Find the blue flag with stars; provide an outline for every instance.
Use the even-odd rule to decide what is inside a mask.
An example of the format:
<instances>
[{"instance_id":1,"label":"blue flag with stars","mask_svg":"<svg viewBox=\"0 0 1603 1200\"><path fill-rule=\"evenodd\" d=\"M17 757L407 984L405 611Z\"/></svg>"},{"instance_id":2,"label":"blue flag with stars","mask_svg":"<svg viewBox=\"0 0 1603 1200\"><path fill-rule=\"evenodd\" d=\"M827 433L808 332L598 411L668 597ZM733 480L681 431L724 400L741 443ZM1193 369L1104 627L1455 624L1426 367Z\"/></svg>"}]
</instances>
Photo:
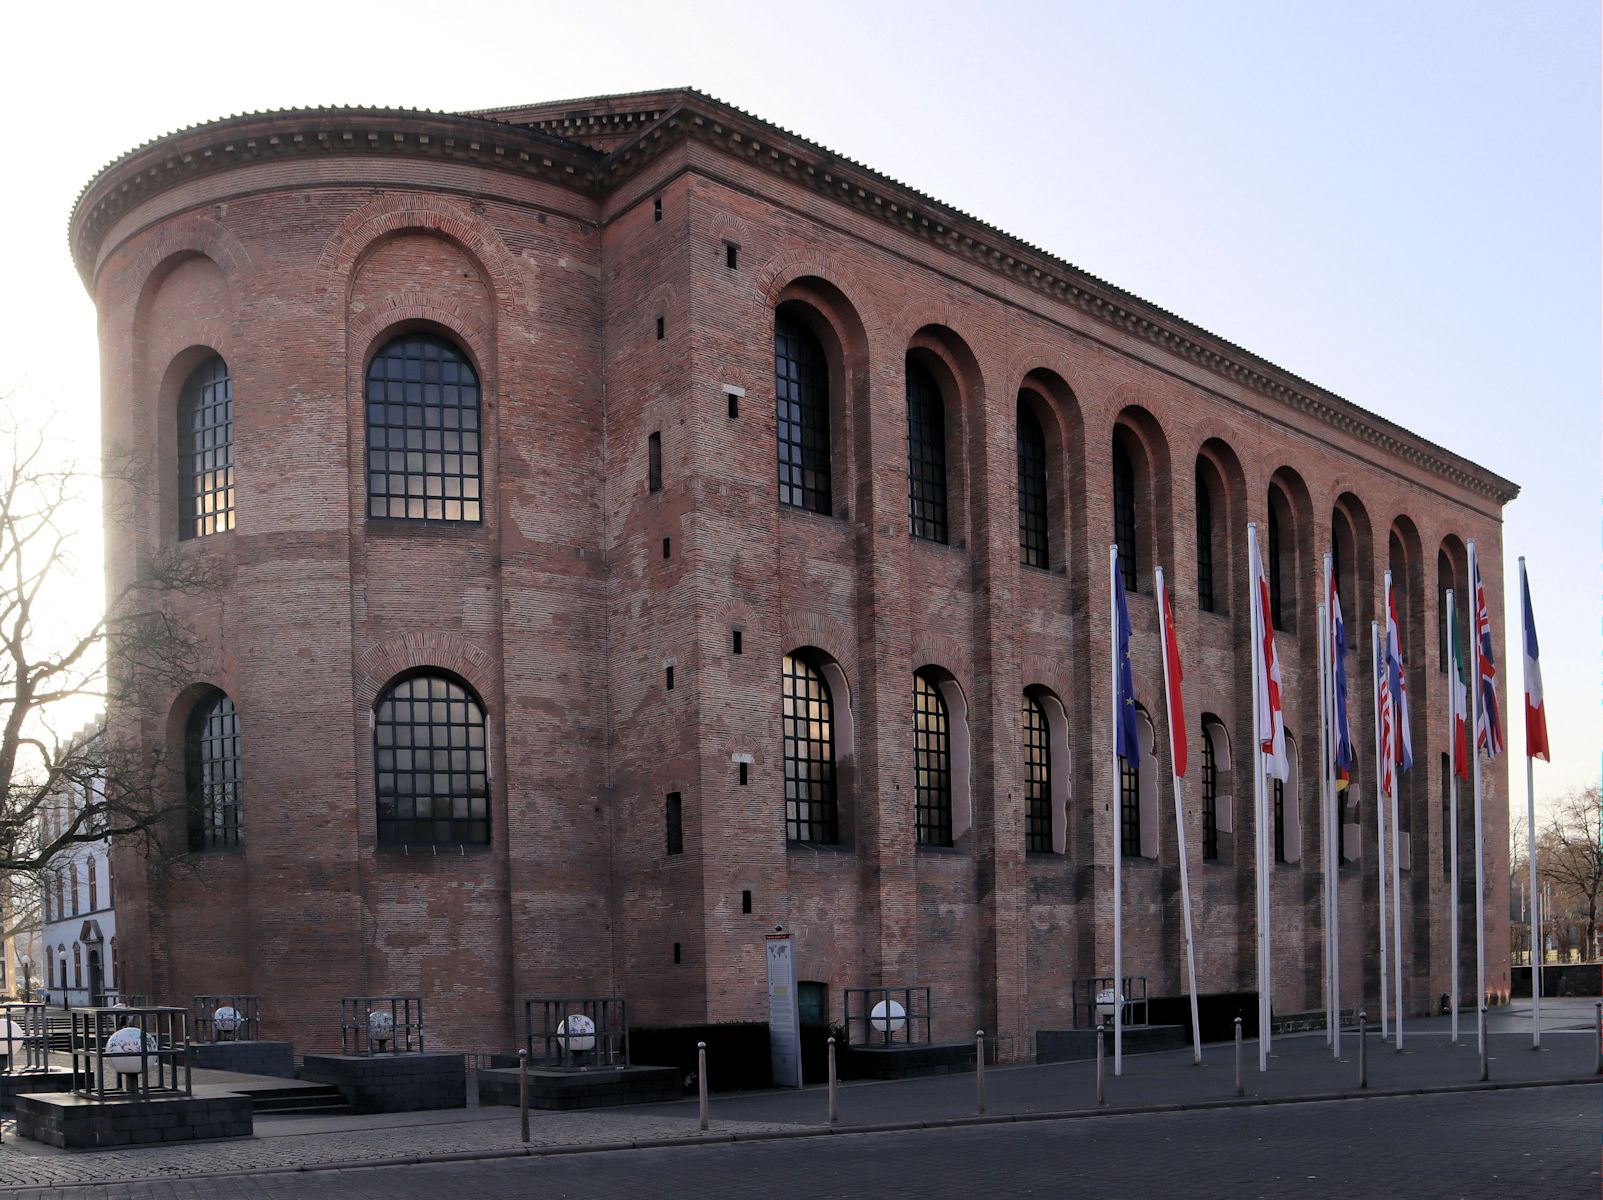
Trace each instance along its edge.
<instances>
[{"instance_id":1,"label":"blue flag with stars","mask_svg":"<svg viewBox=\"0 0 1603 1200\"><path fill-rule=\"evenodd\" d=\"M1117 623L1117 655L1115 667L1118 704L1118 715L1116 729L1116 753L1135 771L1139 770L1141 754L1129 645L1132 630L1116 552L1112 567L1116 608L1115 619Z\"/></svg>"}]
</instances>

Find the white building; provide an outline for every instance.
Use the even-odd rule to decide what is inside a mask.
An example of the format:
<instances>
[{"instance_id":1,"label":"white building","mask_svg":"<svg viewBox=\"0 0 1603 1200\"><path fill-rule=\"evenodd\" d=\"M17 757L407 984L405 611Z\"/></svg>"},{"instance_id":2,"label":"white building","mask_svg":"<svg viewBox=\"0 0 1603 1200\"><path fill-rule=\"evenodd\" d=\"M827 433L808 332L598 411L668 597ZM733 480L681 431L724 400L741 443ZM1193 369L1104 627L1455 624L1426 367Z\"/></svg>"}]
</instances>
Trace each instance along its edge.
<instances>
[{"instance_id":1,"label":"white building","mask_svg":"<svg viewBox=\"0 0 1603 1200\"><path fill-rule=\"evenodd\" d=\"M58 1007L107 1004L115 1000L119 968L114 907L114 885L108 837L73 845L59 854L41 876L42 960L34 957L33 974L41 998ZM42 811L44 841L57 837L85 803L85 787L74 784ZM12 963L9 968L16 972L20 964Z\"/></svg>"}]
</instances>

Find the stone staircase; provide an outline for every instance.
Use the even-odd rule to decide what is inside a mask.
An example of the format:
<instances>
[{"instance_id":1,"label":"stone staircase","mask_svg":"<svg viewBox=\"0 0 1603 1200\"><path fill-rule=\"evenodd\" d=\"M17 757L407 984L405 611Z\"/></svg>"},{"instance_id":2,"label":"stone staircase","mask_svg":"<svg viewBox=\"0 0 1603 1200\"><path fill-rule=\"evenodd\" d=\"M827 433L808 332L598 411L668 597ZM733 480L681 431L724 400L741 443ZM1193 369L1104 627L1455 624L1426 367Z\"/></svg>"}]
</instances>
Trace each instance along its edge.
<instances>
[{"instance_id":1,"label":"stone staircase","mask_svg":"<svg viewBox=\"0 0 1603 1200\"><path fill-rule=\"evenodd\" d=\"M346 1115L354 1111L337 1088L332 1085L293 1081L284 1081L285 1085L266 1089L243 1088L239 1089L251 1099L254 1116L275 1115Z\"/></svg>"}]
</instances>

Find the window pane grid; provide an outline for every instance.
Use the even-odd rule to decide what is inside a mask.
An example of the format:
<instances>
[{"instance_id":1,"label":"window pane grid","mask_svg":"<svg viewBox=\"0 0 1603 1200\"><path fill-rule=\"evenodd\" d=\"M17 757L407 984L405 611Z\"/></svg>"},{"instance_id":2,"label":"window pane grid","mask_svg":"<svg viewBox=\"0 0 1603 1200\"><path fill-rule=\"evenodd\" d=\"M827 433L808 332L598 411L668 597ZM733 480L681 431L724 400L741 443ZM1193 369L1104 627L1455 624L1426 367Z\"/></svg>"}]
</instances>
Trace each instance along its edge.
<instances>
[{"instance_id":1,"label":"window pane grid","mask_svg":"<svg viewBox=\"0 0 1603 1200\"><path fill-rule=\"evenodd\" d=\"M906 364L909 476L910 529L913 536L941 543L948 542L946 463L943 398L931 374L912 360Z\"/></svg>"},{"instance_id":2,"label":"window pane grid","mask_svg":"<svg viewBox=\"0 0 1603 1200\"><path fill-rule=\"evenodd\" d=\"M1199 610L1207 612L1215 611L1213 568L1213 525L1211 507L1211 496L1205 479L1199 466L1195 481L1196 511L1197 593Z\"/></svg>"},{"instance_id":3,"label":"window pane grid","mask_svg":"<svg viewBox=\"0 0 1603 1200\"><path fill-rule=\"evenodd\" d=\"M1021 404L1017 414L1017 461L1020 519L1020 545L1022 562L1026 565L1045 569L1049 565L1046 446L1044 433L1036 416Z\"/></svg>"},{"instance_id":4,"label":"window pane grid","mask_svg":"<svg viewBox=\"0 0 1603 1200\"><path fill-rule=\"evenodd\" d=\"M923 675L914 675L914 754L917 845L952 846L951 759L950 728L947 708L937 686Z\"/></svg>"},{"instance_id":5,"label":"window pane grid","mask_svg":"<svg viewBox=\"0 0 1603 1200\"><path fill-rule=\"evenodd\" d=\"M1217 764L1212 739L1205 728L1202 739L1202 773L1203 807L1202 817L1203 857L1205 861L1217 860L1219 856L1218 835L1218 779Z\"/></svg>"},{"instance_id":6,"label":"window pane grid","mask_svg":"<svg viewBox=\"0 0 1603 1200\"><path fill-rule=\"evenodd\" d=\"M1136 857L1140 855L1141 841L1141 814L1138 773L1129 764L1127 760L1121 759L1120 792L1121 818L1121 854L1127 857Z\"/></svg>"},{"instance_id":7,"label":"window pane grid","mask_svg":"<svg viewBox=\"0 0 1603 1200\"><path fill-rule=\"evenodd\" d=\"M1032 697L1026 697L1023 710L1026 789L1026 851L1036 853L1051 853L1053 848L1050 796L1051 774L1051 756L1047 722L1041 703Z\"/></svg>"},{"instance_id":8,"label":"window pane grid","mask_svg":"<svg viewBox=\"0 0 1603 1200\"><path fill-rule=\"evenodd\" d=\"M375 710L374 731L378 842L385 845L468 844L488 845L490 841L488 768L485 714L479 703L460 683L442 676L420 675L402 681L383 694Z\"/></svg>"},{"instance_id":9,"label":"window pane grid","mask_svg":"<svg viewBox=\"0 0 1603 1200\"><path fill-rule=\"evenodd\" d=\"M368 516L465 523L482 520L481 480L480 389L476 372L457 348L442 338L426 335L409 335L390 342L372 360L366 378Z\"/></svg>"},{"instance_id":10,"label":"window pane grid","mask_svg":"<svg viewBox=\"0 0 1603 1200\"><path fill-rule=\"evenodd\" d=\"M1138 575L1136 534L1135 479L1134 463L1126 447L1116 441L1113 448L1112 474L1114 509L1114 532L1119 554L1120 571L1125 590L1136 590Z\"/></svg>"},{"instance_id":11,"label":"window pane grid","mask_svg":"<svg viewBox=\"0 0 1603 1200\"><path fill-rule=\"evenodd\" d=\"M827 360L820 344L803 323L793 317L781 315L775 319L775 383L779 494L781 503L826 515L832 512L828 376Z\"/></svg>"},{"instance_id":12,"label":"window pane grid","mask_svg":"<svg viewBox=\"0 0 1603 1200\"><path fill-rule=\"evenodd\" d=\"M240 802L240 742L238 716L232 699L218 692L210 701L203 701L190 718L186 746L186 768L188 803L188 840L190 850L230 849L242 845Z\"/></svg>"},{"instance_id":13,"label":"window pane grid","mask_svg":"<svg viewBox=\"0 0 1603 1200\"><path fill-rule=\"evenodd\" d=\"M223 359L213 355L192 372L182 388L179 411L179 461L181 520L180 536L189 539L233 529L235 505L231 379Z\"/></svg>"},{"instance_id":14,"label":"window pane grid","mask_svg":"<svg viewBox=\"0 0 1603 1200\"><path fill-rule=\"evenodd\" d=\"M789 841L834 844L838 841L838 814L833 746L833 713L831 693L820 672L803 658L788 654L782 659L784 767L786 834Z\"/></svg>"}]
</instances>

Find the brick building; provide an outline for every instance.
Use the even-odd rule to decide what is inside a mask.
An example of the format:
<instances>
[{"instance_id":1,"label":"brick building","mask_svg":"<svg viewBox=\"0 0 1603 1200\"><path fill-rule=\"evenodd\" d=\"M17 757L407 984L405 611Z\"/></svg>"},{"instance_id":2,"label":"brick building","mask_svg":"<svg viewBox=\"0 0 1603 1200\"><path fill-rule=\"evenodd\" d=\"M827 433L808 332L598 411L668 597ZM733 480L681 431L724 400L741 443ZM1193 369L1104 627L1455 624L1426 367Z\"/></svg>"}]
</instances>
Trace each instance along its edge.
<instances>
[{"instance_id":1,"label":"brick building","mask_svg":"<svg viewBox=\"0 0 1603 1200\"><path fill-rule=\"evenodd\" d=\"M1068 1027L1071 981L1111 969L1107 546L1116 533L1128 550L1137 696L1162 714L1152 567L1174 582L1194 748L1186 798L1202 991L1254 986L1245 523L1256 520L1270 543L1290 728L1303 767L1286 791L1273 881L1277 1011L1318 1008L1321 966L1315 611L1321 554L1334 545L1353 643L1354 727L1368 751L1347 804L1342 893L1344 996L1377 1001L1375 823L1366 636L1388 567L1399 580L1417 765L1404 784L1407 998L1417 1010L1448 989L1441 588L1464 585L1466 542L1479 541L1493 621L1502 628L1501 509L1517 492L1510 482L1032 246L818 146L694 91L663 91L466 114L320 109L231 117L150 141L98 174L74 209L70 246L100 313L106 451L142 464L145 485L109 498L136 514L108 542L110 580L135 578L161 550L209 559L220 586L170 601L204 641L194 684L112 717L120 736L171 750L173 800L187 799L191 870L155 872L118 864L126 986L180 1004L193 993L260 992L270 1034L327 1044L339 995L421 992L437 1045L481 1050L507 1045L515 1002L538 994L627 994L635 1022L674 1024L764 1017L762 935L778 923L793 931L805 1002L838 1017L844 987L922 982L936 988L937 1037L985 1027L1023 1054L1035 1029ZM1124 862L1126 966L1160 996L1185 989L1167 750L1146 728L1151 754L1125 800L1139 827ZM1500 762L1487 770L1489 989L1507 991L1506 783Z\"/></svg>"}]
</instances>

